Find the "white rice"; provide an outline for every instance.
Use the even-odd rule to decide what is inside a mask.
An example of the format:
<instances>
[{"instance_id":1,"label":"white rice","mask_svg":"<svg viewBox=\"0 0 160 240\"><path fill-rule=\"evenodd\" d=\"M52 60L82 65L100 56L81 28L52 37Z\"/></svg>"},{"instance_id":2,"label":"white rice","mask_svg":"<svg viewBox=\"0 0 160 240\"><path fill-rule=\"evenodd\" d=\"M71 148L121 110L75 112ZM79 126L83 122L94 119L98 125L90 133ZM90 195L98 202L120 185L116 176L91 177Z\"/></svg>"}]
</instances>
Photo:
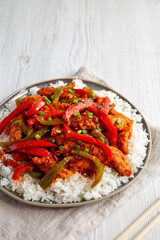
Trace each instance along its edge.
<instances>
[{"instance_id":1,"label":"white rice","mask_svg":"<svg viewBox=\"0 0 160 240\"><path fill-rule=\"evenodd\" d=\"M51 203L54 202L58 203L77 202L84 200L96 199L108 194L116 189L123 184L127 183L129 179L134 177L134 174L130 177L125 176L121 178L116 171L107 167L104 168L104 173L102 178L99 184L92 189L91 185L94 179L90 179L85 177L78 173L76 173L69 178L65 179L58 179L56 183L53 184L44 191L38 184L38 180L34 179L27 174L25 174L21 177L21 181L13 181L11 178L13 173L13 169L9 166L7 167L3 165L0 160L0 185L5 187L11 190L16 192L26 200L38 201L39 200L43 202L46 201ZM141 115L137 114L135 110L126 102L120 98L114 93L110 91L100 90L102 91L95 91L96 95L103 97L108 96L112 103L113 101L116 105L115 109L125 115L134 120L133 131L132 137L129 142L129 148L130 152L126 157L128 160L134 173L135 173L139 170L137 169L143 166L143 161L146 155L148 140L147 133L143 129L141 121L142 119ZM11 101L6 104L6 108L3 109L0 114L0 120L7 116L16 106L14 102L15 101ZM74 80L76 84L76 88L82 88L86 85L79 79ZM36 93L39 88L33 86L28 92L29 95L36 95ZM0 141L7 141L8 138L4 133L0 135ZM62 82L58 82L54 84L49 84L52 86L57 87L65 84ZM11 158L11 155L6 156Z\"/></svg>"}]
</instances>

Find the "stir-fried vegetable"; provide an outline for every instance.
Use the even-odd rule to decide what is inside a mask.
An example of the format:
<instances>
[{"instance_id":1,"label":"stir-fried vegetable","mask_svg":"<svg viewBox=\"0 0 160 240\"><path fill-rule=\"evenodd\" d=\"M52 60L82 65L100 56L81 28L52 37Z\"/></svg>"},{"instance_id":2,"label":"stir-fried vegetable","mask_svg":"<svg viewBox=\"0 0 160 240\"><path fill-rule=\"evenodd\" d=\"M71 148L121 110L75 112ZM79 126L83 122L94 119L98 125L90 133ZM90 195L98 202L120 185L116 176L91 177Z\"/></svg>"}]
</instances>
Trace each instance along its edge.
<instances>
[{"instance_id":1,"label":"stir-fried vegetable","mask_svg":"<svg viewBox=\"0 0 160 240\"><path fill-rule=\"evenodd\" d=\"M109 144L109 141L107 139L104 134L102 134L102 132L97 129L94 129L91 133L96 139L100 139L102 142L105 142L106 144ZM102 140L102 139L104 139ZM104 140L104 141L103 141Z\"/></svg>"},{"instance_id":2,"label":"stir-fried vegetable","mask_svg":"<svg viewBox=\"0 0 160 240\"><path fill-rule=\"evenodd\" d=\"M29 154L37 156L44 157L51 156L50 152L45 149L46 148L35 147L31 147L29 148L19 149L18 152L22 153Z\"/></svg>"},{"instance_id":3,"label":"stir-fried vegetable","mask_svg":"<svg viewBox=\"0 0 160 240\"><path fill-rule=\"evenodd\" d=\"M6 149L9 151L15 151L19 149L25 148L38 147L57 147L56 145L50 142L43 140L27 140L29 141L22 142L18 142L13 144Z\"/></svg>"},{"instance_id":4,"label":"stir-fried vegetable","mask_svg":"<svg viewBox=\"0 0 160 240\"><path fill-rule=\"evenodd\" d=\"M43 96L39 99L38 99L36 103L32 105L32 107L25 113L27 117L29 117L33 115L47 103L44 101L45 96Z\"/></svg>"},{"instance_id":5,"label":"stir-fried vegetable","mask_svg":"<svg viewBox=\"0 0 160 240\"><path fill-rule=\"evenodd\" d=\"M24 103L20 105L14 110L5 118L1 121L0 126L0 135L4 129L9 122L16 116L25 110L31 107L32 105L32 103L31 102L27 102L25 103Z\"/></svg>"},{"instance_id":6,"label":"stir-fried vegetable","mask_svg":"<svg viewBox=\"0 0 160 240\"><path fill-rule=\"evenodd\" d=\"M67 157L62 160L56 165L47 173L45 175L41 180L40 185L43 189L46 189L56 177L60 171L65 165L72 157L73 156L69 156Z\"/></svg>"},{"instance_id":7,"label":"stir-fried vegetable","mask_svg":"<svg viewBox=\"0 0 160 240\"><path fill-rule=\"evenodd\" d=\"M37 120L42 124L45 125L57 125L65 123L64 122L62 119L55 119L51 121L47 120L46 120L41 116L37 116Z\"/></svg>"},{"instance_id":8,"label":"stir-fried vegetable","mask_svg":"<svg viewBox=\"0 0 160 240\"><path fill-rule=\"evenodd\" d=\"M28 163L24 163L20 165L19 165L16 167L12 176L12 179L15 180L19 180L22 173L26 172L27 171L32 171L34 166L33 163L34 162L26 162Z\"/></svg>"}]
</instances>

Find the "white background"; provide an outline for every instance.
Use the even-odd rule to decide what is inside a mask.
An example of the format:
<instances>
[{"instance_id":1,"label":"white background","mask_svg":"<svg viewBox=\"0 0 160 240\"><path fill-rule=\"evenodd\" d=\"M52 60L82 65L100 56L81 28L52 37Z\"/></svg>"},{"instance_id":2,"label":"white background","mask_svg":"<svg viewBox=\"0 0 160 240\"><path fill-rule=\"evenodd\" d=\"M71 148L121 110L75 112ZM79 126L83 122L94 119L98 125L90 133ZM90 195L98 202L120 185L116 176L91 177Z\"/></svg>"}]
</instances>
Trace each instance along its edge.
<instances>
[{"instance_id":1,"label":"white background","mask_svg":"<svg viewBox=\"0 0 160 240\"><path fill-rule=\"evenodd\" d=\"M160 125L160 29L160 0L154 0L62 0L0 0L0 100L2 100L16 90L30 84L49 79L64 77L71 77L81 66L85 64L93 69L101 75L109 85L130 100L144 115L148 121L156 125ZM159 184L160 178L156 179L139 192L120 208L112 213L109 218L95 229L84 236L81 240L110 240L114 239L126 228L146 209L160 196L160 188ZM160 224L158 224L143 238L147 240L151 239L156 240L160 240ZM130 235L129 239L133 239L137 232L144 227L143 223L139 228ZM145 221L145 225L156 214L156 210L153 215Z\"/></svg>"}]
</instances>

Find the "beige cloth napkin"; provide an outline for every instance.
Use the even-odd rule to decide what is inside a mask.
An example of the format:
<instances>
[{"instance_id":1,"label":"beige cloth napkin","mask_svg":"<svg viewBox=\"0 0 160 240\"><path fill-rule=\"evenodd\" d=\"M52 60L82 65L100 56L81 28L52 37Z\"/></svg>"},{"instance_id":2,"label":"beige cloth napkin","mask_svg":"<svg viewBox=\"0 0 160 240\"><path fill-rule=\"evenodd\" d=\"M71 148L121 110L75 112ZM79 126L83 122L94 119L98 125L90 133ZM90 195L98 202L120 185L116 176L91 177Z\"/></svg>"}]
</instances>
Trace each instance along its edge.
<instances>
[{"instance_id":1,"label":"beige cloth napkin","mask_svg":"<svg viewBox=\"0 0 160 240\"><path fill-rule=\"evenodd\" d=\"M104 218L110 214L113 210L117 209L120 205L125 203L134 193L145 186L147 182L156 177L160 174L160 161L158 161L160 153L159 143L160 141L160 130L153 127L151 127L153 142L152 153L148 165L137 180L123 191L107 200L103 200L98 203L93 204L81 207L65 209L40 208L36 207L32 207L18 202L8 197L4 193L0 192L0 239L7 240L23 240L21 239L34 240L44 239L53 240L76 240L81 238L83 234L84 234L102 222ZM93 80L97 82L105 83L99 76L86 67L82 67L76 74L76 77Z\"/></svg>"}]
</instances>

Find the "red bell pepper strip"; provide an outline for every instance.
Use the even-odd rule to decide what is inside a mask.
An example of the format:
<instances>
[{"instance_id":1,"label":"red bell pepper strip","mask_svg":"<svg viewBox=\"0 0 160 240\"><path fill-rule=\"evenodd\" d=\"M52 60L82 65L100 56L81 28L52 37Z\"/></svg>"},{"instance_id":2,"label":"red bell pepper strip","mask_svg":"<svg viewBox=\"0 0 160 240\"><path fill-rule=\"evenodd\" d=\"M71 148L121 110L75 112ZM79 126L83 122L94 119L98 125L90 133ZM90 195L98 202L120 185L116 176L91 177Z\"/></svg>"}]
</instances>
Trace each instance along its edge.
<instances>
[{"instance_id":1,"label":"red bell pepper strip","mask_svg":"<svg viewBox=\"0 0 160 240\"><path fill-rule=\"evenodd\" d=\"M45 96L43 96L39 99L38 99L36 103L32 105L32 107L24 114L28 117L31 117L33 115L41 108L47 103L43 100Z\"/></svg>"},{"instance_id":2,"label":"red bell pepper strip","mask_svg":"<svg viewBox=\"0 0 160 240\"><path fill-rule=\"evenodd\" d=\"M114 126L111 121L108 117L106 113L104 108L103 107L99 110L97 107L93 106L89 107L89 110L96 114L101 120L104 124L109 133L115 140L116 142L117 138L117 132Z\"/></svg>"},{"instance_id":3,"label":"red bell pepper strip","mask_svg":"<svg viewBox=\"0 0 160 240\"><path fill-rule=\"evenodd\" d=\"M55 110L47 112L43 115L43 118L46 119L49 117L56 117L61 116L64 112L64 110L59 110L55 109Z\"/></svg>"},{"instance_id":4,"label":"red bell pepper strip","mask_svg":"<svg viewBox=\"0 0 160 240\"><path fill-rule=\"evenodd\" d=\"M14 168L16 168L19 164L16 162L10 159L7 159L7 165L12 166Z\"/></svg>"},{"instance_id":5,"label":"red bell pepper strip","mask_svg":"<svg viewBox=\"0 0 160 240\"><path fill-rule=\"evenodd\" d=\"M25 110L31 107L32 105L32 103L31 102L27 102L25 103L24 103L20 105L14 110L5 118L1 121L0 126L0 135L4 129L9 122L16 116Z\"/></svg>"},{"instance_id":6,"label":"red bell pepper strip","mask_svg":"<svg viewBox=\"0 0 160 240\"><path fill-rule=\"evenodd\" d=\"M18 152L28 154L35 155L40 157L44 157L51 156L50 152L48 151L44 148L35 147L34 149L34 147L32 148L33 147L29 148L19 149Z\"/></svg>"},{"instance_id":7,"label":"red bell pepper strip","mask_svg":"<svg viewBox=\"0 0 160 240\"><path fill-rule=\"evenodd\" d=\"M10 151L15 151L19 149L26 148L41 147L56 147L58 146L50 142L44 140L40 140L34 139L36 140L30 140L23 142L18 142L14 144L13 144L7 148L9 152Z\"/></svg>"},{"instance_id":8,"label":"red bell pepper strip","mask_svg":"<svg viewBox=\"0 0 160 240\"><path fill-rule=\"evenodd\" d=\"M87 92L83 89L71 89L75 91L75 94L77 94L81 95L81 98L87 98L88 96Z\"/></svg>"},{"instance_id":9,"label":"red bell pepper strip","mask_svg":"<svg viewBox=\"0 0 160 240\"><path fill-rule=\"evenodd\" d=\"M108 133L103 133L108 139L111 146L117 147L116 144L116 139L113 137Z\"/></svg>"},{"instance_id":10,"label":"red bell pepper strip","mask_svg":"<svg viewBox=\"0 0 160 240\"><path fill-rule=\"evenodd\" d=\"M13 174L12 177L13 180L19 180L22 173L28 171L32 171L34 166L33 163L34 162L26 162L28 163L24 163L16 167L16 169L15 169Z\"/></svg>"},{"instance_id":11,"label":"red bell pepper strip","mask_svg":"<svg viewBox=\"0 0 160 240\"><path fill-rule=\"evenodd\" d=\"M80 134L72 131L69 126L65 125L64 124L65 137L68 138L73 138L81 140L85 142L87 142L95 145L99 147L103 150L106 155L108 159L108 161L111 161L112 159L112 153L110 147L106 144L99 140L92 137L88 135Z\"/></svg>"},{"instance_id":12,"label":"red bell pepper strip","mask_svg":"<svg viewBox=\"0 0 160 240\"><path fill-rule=\"evenodd\" d=\"M88 101L84 102L80 102L76 104L73 105L66 110L62 115L62 117L66 123L69 123L69 120L72 115L77 112L79 112L86 108L88 108L92 106L95 106L95 103L97 106L97 103Z\"/></svg>"},{"instance_id":13,"label":"red bell pepper strip","mask_svg":"<svg viewBox=\"0 0 160 240\"><path fill-rule=\"evenodd\" d=\"M105 113L109 114L108 113L110 109L110 104L111 102L109 98L108 97L104 97L103 100L102 104L101 102L102 107L103 107L108 111Z\"/></svg>"},{"instance_id":14,"label":"red bell pepper strip","mask_svg":"<svg viewBox=\"0 0 160 240\"><path fill-rule=\"evenodd\" d=\"M18 152L14 153L11 153L11 154L15 161L20 161L20 162L27 159L28 158L25 154L21 153L16 153Z\"/></svg>"}]
</instances>

